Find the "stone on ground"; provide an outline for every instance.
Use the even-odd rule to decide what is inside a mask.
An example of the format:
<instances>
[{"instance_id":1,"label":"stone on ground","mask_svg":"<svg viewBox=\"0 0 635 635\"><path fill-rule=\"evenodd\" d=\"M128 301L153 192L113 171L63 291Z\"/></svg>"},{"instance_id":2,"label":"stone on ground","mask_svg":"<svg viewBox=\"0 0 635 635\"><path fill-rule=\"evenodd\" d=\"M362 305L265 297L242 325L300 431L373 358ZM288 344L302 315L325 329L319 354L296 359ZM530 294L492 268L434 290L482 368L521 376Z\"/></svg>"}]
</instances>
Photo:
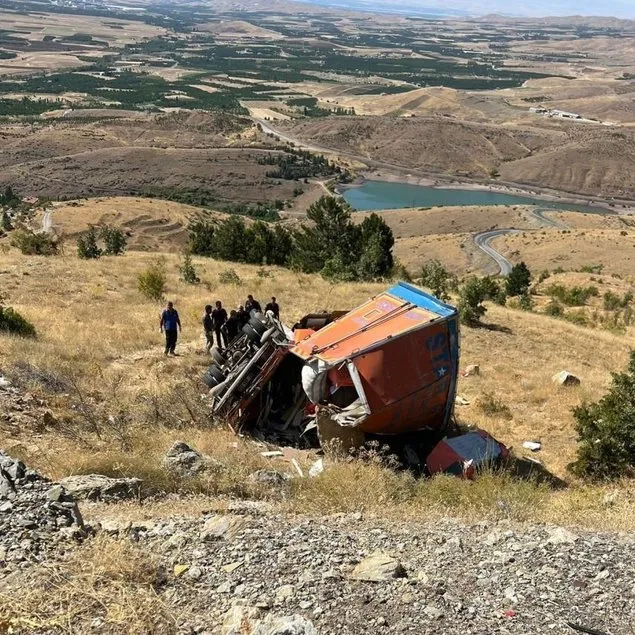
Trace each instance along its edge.
<instances>
[{"instance_id":1,"label":"stone on ground","mask_svg":"<svg viewBox=\"0 0 635 635\"><path fill-rule=\"evenodd\" d=\"M557 373L552 377L552 381L559 386L563 386L567 387L576 386L580 385L581 381L578 377L567 371L564 370Z\"/></svg>"},{"instance_id":2,"label":"stone on ground","mask_svg":"<svg viewBox=\"0 0 635 635\"><path fill-rule=\"evenodd\" d=\"M113 478L102 475L94 474L88 475L79 475L66 477L60 481L60 484L77 499L84 499L94 501L111 502L139 498L142 481L137 478Z\"/></svg>"},{"instance_id":3,"label":"stone on ground","mask_svg":"<svg viewBox=\"0 0 635 635\"><path fill-rule=\"evenodd\" d=\"M363 560L354 568L350 575L351 579L362 581L380 582L402 577L406 576L406 572L400 562L390 555L380 552L376 552Z\"/></svg>"},{"instance_id":4,"label":"stone on ground","mask_svg":"<svg viewBox=\"0 0 635 635\"><path fill-rule=\"evenodd\" d=\"M253 632L253 635L318 635L318 632L312 623L300 615L296 615L280 617L270 614L259 624Z\"/></svg>"},{"instance_id":5,"label":"stone on ground","mask_svg":"<svg viewBox=\"0 0 635 635\"><path fill-rule=\"evenodd\" d=\"M165 468L170 472L181 477L191 477L195 476L205 469L205 461L202 455L183 441L176 441L165 455L163 463Z\"/></svg>"}]
</instances>

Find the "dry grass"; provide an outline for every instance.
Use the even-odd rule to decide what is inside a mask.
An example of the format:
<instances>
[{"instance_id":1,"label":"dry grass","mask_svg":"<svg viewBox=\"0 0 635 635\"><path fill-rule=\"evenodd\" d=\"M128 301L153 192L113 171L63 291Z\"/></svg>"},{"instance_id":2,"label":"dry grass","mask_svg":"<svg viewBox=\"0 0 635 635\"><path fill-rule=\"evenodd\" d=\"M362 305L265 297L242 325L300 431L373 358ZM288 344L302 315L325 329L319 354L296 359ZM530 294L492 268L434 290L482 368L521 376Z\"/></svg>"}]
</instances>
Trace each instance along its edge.
<instances>
[{"instance_id":1,"label":"dry grass","mask_svg":"<svg viewBox=\"0 0 635 635\"><path fill-rule=\"evenodd\" d=\"M620 229L575 229L568 232L550 229L537 232L508 235L494 239L491 244L514 263L524 260L531 270L555 269L561 267L566 270L578 270L586 265L603 264L603 273L610 274L631 275L635 269L635 229L630 226Z\"/></svg>"},{"instance_id":2,"label":"dry grass","mask_svg":"<svg viewBox=\"0 0 635 635\"><path fill-rule=\"evenodd\" d=\"M89 632L96 628L104 632L133 633L176 633L176 617L161 599L159 591L166 579L166 574L155 562L150 554L128 541L121 541L101 535L74 550L65 559L47 564L28 574L28 583L22 580L14 587L9 586L0 593L0 626L12 627L17 632L39 632L70 633Z\"/></svg>"},{"instance_id":3,"label":"dry grass","mask_svg":"<svg viewBox=\"0 0 635 635\"><path fill-rule=\"evenodd\" d=\"M200 495L272 498L272 491L253 489L247 475L262 467L293 471L287 463L260 458L261 447L210 425L197 380L210 359L202 353L204 343L199 322L203 305L218 298L233 307L251 291L261 300L276 294L287 323L314 309L351 307L384 288L384 284L330 285L321 279L272 268L270 277L260 277L257 268L195 258L202 285L188 286L178 280L178 257L167 254L168 294L180 312L184 330L179 347L181 358L165 359L158 327L159 304L145 301L136 290L136 277L155 257L141 252L95 261L79 261L73 256L43 258L22 256L13 250L0 254L0 283L10 303L36 325L41 337L32 341L0 336L0 369L21 376L27 388L49 400L60 423L34 438L34 430L0 428L0 445L53 477L82 472L140 476L148 491L177 491ZM477 362L482 374L459 379L459 391L471 404L457 407L459 421L486 429L522 455L522 441L541 439L544 448L537 456L549 471L569 480L565 465L573 459L576 445L571 409L582 401L597 399L607 390L611 371L623 369L635 338L582 328L544 316L490 306L485 319L491 328L462 328L462 367ZM288 505L295 510L310 512L362 508L381 516L454 514L471 518L508 516L517 519L549 520L611 528L635 528L632 482L618 485L619 499L609 508L602 501L609 488L576 485L558 492L504 475L489 475L472 484L446 478L423 482L376 465L335 463L320 478L300 482L292 488ZM217 459L222 466L203 477L185 482L168 475L160 465L165 450L179 438ZM560 389L551 382L552 375L566 368L583 380L579 388ZM218 274L232 266L242 280L238 286L218 284ZM495 416L479 407L487 393L505 411L505 417ZM307 467L313 458L307 454L299 459Z\"/></svg>"}]
</instances>

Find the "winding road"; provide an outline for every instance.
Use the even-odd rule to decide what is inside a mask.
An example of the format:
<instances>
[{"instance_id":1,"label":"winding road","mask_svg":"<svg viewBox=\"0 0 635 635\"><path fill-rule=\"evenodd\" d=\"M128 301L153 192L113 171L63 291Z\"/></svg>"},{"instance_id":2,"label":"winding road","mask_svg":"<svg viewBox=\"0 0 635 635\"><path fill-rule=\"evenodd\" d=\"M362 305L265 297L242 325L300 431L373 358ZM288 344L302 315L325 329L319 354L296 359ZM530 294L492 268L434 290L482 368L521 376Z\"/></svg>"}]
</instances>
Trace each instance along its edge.
<instances>
[{"instance_id":1,"label":"winding road","mask_svg":"<svg viewBox=\"0 0 635 635\"><path fill-rule=\"evenodd\" d=\"M367 164L370 167L379 167L390 170L429 177L430 173L419 170L373 160L369 158L317 145L313 145L275 129L265 120L253 118L254 122L260 125L263 132L271 135L282 141L312 152L332 153ZM495 261L500 270L500 275L508 276L513 265L510 261L492 247L490 243L495 238L524 231L533 231L528 229L522 230L509 228L484 231L474 235L473 239L476 246ZM552 218L545 216L546 212L557 211L546 205L531 210L530 214L544 227L564 229L568 228L565 224Z\"/></svg>"}]
</instances>

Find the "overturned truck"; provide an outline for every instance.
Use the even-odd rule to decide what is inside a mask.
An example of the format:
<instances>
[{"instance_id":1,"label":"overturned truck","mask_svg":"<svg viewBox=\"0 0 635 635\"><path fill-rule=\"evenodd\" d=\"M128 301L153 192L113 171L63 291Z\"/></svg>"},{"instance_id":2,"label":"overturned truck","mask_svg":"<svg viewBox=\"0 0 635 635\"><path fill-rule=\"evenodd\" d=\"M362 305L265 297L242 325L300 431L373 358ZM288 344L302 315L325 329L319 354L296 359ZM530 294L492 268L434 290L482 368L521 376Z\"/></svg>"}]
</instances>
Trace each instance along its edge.
<instances>
[{"instance_id":1,"label":"overturned truck","mask_svg":"<svg viewBox=\"0 0 635 635\"><path fill-rule=\"evenodd\" d=\"M307 315L290 329L270 315L252 317L240 336L224 351L214 350L214 362L202 378L209 388L214 416L223 418L235 432L246 432L268 441L305 447L325 446L333 440L347 448L360 445L368 438L429 433L430 439L443 437L452 418L458 372L459 338L457 310L412 285L401 282L350 311Z\"/></svg>"}]
</instances>

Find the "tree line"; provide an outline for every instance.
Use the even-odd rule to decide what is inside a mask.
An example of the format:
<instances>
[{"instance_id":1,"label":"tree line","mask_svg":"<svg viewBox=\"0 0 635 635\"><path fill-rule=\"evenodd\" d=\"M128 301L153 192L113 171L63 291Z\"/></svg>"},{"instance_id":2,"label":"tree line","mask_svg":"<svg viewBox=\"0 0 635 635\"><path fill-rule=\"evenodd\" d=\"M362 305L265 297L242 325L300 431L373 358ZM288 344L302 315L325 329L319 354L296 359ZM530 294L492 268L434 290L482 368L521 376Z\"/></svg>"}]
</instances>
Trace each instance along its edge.
<instances>
[{"instance_id":1,"label":"tree line","mask_svg":"<svg viewBox=\"0 0 635 635\"><path fill-rule=\"evenodd\" d=\"M394 263L392 252L394 241L392 230L378 214L368 214L360 224L353 223L350 207L334 197L324 196L311 206L307 213L310 224L303 224L299 229L289 230L278 224L272 226L260 221L247 225L242 217L232 217L217 223L201 217L191 221L189 228L189 246L192 253L229 261L284 266L306 273L319 273L326 278L339 281L372 280L390 276Z\"/></svg>"}]
</instances>

